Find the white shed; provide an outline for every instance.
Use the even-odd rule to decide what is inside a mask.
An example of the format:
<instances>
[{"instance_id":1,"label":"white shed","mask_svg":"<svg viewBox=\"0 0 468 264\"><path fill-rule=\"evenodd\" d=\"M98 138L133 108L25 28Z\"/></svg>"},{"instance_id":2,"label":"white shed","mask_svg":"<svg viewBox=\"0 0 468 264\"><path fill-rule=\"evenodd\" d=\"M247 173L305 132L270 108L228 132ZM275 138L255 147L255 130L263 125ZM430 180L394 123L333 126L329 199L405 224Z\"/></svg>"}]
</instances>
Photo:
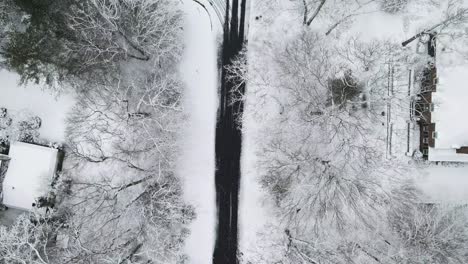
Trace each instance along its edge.
<instances>
[{"instance_id":1,"label":"white shed","mask_svg":"<svg viewBox=\"0 0 468 264\"><path fill-rule=\"evenodd\" d=\"M3 204L9 207L25 210L31 210L35 199L48 193L50 184L56 171L58 158L58 150L56 149L19 142L13 142L10 147L9 157L11 158L3 184Z\"/></svg>"}]
</instances>

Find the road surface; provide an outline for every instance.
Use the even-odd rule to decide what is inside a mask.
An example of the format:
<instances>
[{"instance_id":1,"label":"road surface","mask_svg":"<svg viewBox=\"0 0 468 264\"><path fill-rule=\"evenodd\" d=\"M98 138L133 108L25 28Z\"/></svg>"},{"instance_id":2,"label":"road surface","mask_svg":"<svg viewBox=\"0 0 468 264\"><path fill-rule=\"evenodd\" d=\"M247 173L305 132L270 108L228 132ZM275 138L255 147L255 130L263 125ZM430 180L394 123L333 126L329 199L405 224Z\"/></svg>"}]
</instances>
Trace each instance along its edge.
<instances>
[{"instance_id":1,"label":"road surface","mask_svg":"<svg viewBox=\"0 0 468 264\"><path fill-rule=\"evenodd\" d=\"M214 264L231 264L238 263L238 220L239 198L241 171L240 164L242 140L241 125L236 122L238 115L242 115L244 108L244 103L241 101L232 101L230 95L234 87L238 87L240 81L235 79L227 78L227 73L225 68L231 61L242 50L245 40L247 21L247 4L248 0L226 0L224 21L223 42L221 57L222 66L221 71L221 81L218 116L217 117L215 147L216 165L215 180L216 194L217 216L218 221L213 261ZM245 84L242 84L239 89L240 93L245 91Z\"/></svg>"},{"instance_id":2,"label":"road surface","mask_svg":"<svg viewBox=\"0 0 468 264\"><path fill-rule=\"evenodd\" d=\"M178 163L178 173L184 180L184 195L186 200L196 208L197 218L191 223L190 234L185 243L185 253L190 257L190 264L204 264L211 263L215 239L216 218L215 189L215 130L217 117L219 80L218 72L216 36L221 32L222 26L212 22L206 8L191 0L184 2L183 9L185 13L184 34L184 52L180 70L185 85L184 108L188 115L187 124L183 132L182 141L183 151Z\"/></svg>"}]
</instances>

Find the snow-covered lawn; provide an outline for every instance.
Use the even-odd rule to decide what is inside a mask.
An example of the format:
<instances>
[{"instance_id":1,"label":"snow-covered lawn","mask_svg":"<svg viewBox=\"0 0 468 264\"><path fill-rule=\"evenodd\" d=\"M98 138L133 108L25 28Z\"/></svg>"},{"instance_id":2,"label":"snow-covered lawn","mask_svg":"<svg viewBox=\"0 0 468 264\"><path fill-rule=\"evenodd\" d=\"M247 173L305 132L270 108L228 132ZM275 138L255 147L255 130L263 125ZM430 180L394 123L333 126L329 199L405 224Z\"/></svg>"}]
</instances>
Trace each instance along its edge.
<instances>
[{"instance_id":1,"label":"snow-covered lawn","mask_svg":"<svg viewBox=\"0 0 468 264\"><path fill-rule=\"evenodd\" d=\"M351 36L362 42L370 42L385 41L398 47L406 40L418 33L433 26L444 19L447 1L440 1L440 7L437 6L438 1L422 1L412 1L403 11L392 14L382 11L376 1L355 10L340 10L351 17L340 24L329 34L328 38L342 44L344 48L352 46L348 42ZM274 1L252 0L252 13L251 30L249 40L249 60L255 62L265 60L258 56L264 50L288 41L288 38L303 27L300 13L296 12L294 3L302 3L302 1ZM243 162L242 208L240 212L242 221L241 230L241 251L251 250L255 243L256 232L261 230L260 226L269 219L265 214L265 205L260 202L260 193L255 165L256 145L254 138L259 136L257 128L262 125L252 122L245 123ZM408 77L411 65L393 62L390 56L390 61L395 68L395 76L394 81L396 95L389 101L391 116L389 123L393 125L389 136L392 145L389 158L400 159L407 163L410 158L406 156L408 140L410 152L415 148L419 148L419 128L413 124L410 127L410 138L408 139L407 122L410 118L408 88ZM432 200L451 201L463 199L468 200L468 167L446 167L431 165L418 171L417 180L423 191ZM311 25L312 30L326 37L324 33L337 21L342 18L340 14L324 10ZM249 110L249 99L259 99L254 86L251 82L247 87L247 115ZM386 133L386 123L382 128L382 133ZM416 56L416 51L411 46L411 50ZM452 128L452 133L459 131ZM386 109L385 116L389 115ZM262 113L269 111L264 109Z\"/></svg>"},{"instance_id":2,"label":"snow-covered lawn","mask_svg":"<svg viewBox=\"0 0 468 264\"><path fill-rule=\"evenodd\" d=\"M468 164L463 166L455 166L431 165L424 169L422 174L417 179L418 184L426 196L429 202L456 203L468 203Z\"/></svg>"},{"instance_id":3,"label":"snow-covered lawn","mask_svg":"<svg viewBox=\"0 0 468 264\"><path fill-rule=\"evenodd\" d=\"M429 155L438 160L467 161L467 157L454 154L455 150L449 148L463 146L468 143L467 133L468 129L467 123L460 121L459 117L464 111L464 101L468 96L466 85L468 64L464 60L460 66L462 60L457 52L450 51L450 47L453 48L463 43L454 43L446 37L443 44L451 43L443 46L439 41L437 61L439 81L437 92L433 94L435 109L433 116L437 132L436 147L445 149L435 151L431 150ZM358 35L360 39L370 40L379 39L397 41L403 41L445 19L447 1L440 1L441 7L438 9L431 5L423 5L414 0L403 12L395 14L388 14L381 12L373 12L355 17L353 25L344 34ZM429 202L456 203L468 203L468 165L462 166L442 164L438 165L432 164L424 166L419 170L416 179L418 185L426 196ZM396 158L404 159L404 151L407 139L405 125L407 119L404 113L393 113L393 125L397 128L392 137L394 151L392 155ZM410 138L413 147L417 148L419 144L418 126L414 126ZM394 80L401 86L400 92L404 93L407 82L404 77L400 80ZM406 71L405 65L400 65L401 70Z\"/></svg>"},{"instance_id":4,"label":"snow-covered lawn","mask_svg":"<svg viewBox=\"0 0 468 264\"><path fill-rule=\"evenodd\" d=\"M183 143L183 154L179 163L179 174L184 180L185 196L188 202L196 207L197 216L191 227L191 234L186 243L186 251L190 258L190 263L197 264L211 263L215 237L216 220L214 175L215 169L215 132L217 105L217 81L215 31L212 31L209 17L203 9L192 1L185 1L184 8L186 18L184 30L185 34L185 46L184 59L180 68L186 86L185 109L189 115ZM212 19L217 19L215 15ZM213 23L219 22L214 20Z\"/></svg>"},{"instance_id":5,"label":"snow-covered lawn","mask_svg":"<svg viewBox=\"0 0 468 264\"><path fill-rule=\"evenodd\" d=\"M63 94L56 96L49 91L43 90L39 86L30 84L31 85L23 86L18 85L19 77L16 73L9 72L5 70L0 70L0 107L4 107L8 109L9 113L16 113L26 111L38 116L42 119L42 125L39 131L40 137L48 141L61 142L64 140L65 132L65 120L67 113L75 103L72 95Z\"/></svg>"}]
</instances>

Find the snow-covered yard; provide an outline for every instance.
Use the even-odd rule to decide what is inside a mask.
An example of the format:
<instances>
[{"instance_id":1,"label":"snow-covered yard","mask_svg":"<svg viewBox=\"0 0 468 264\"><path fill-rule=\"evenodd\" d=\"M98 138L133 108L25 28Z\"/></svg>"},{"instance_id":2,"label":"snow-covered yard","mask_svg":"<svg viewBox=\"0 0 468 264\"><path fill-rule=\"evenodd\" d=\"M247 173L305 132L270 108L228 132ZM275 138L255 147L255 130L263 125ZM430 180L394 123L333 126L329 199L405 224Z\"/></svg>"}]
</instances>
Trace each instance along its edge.
<instances>
[{"instance_id":1,"label":"snow-covered yard","mask_svg":"<svg viewBox=\"0 0 468 264\"><path fill-rule=\"evenodd\" d=\"M438 160L466 161L467 157L455 154L455 150L450 148L458 146L464 146L468 137L466 136L467 124L458 118L464 111L464 101L468 96L466 86L466 76L468 64L458 53L461 49L456 49L462 42L454 42L449 36L442 36L437 46L437 74L439 78L437 92L433 94L436 109L432 114L436 127L437 132L436 147L441 149L432 152L432 156ZM445 19L452 13L447 5L448 1L440 1L441 8L437 9L430 5L421 5L416 1L412 1L403 13L387 14L380 12L374 12L356 17L355 21L345 34L358 34L361 39L371 40L380 39L388 39L394 41L403 41ZM468 165L440 163L441 164L428 163L420 168L415 176L417 185L419 186L429 202L452 203L468 203ZM392 116L394 129L392 137L393 150L392 154L394 158L406 159L404 151L408 139L406 133L406 123L409 119L405 112L397 111ZM403 86L396 90L404 94L408 84L407 79L408 65L398 65L400 71L404 71L403 78L396 80L395 85ZM410 147L414 149L419 148L419 128L415 123L411 128L410 141ZM416 53L415 45L410 47L412 52ZM425 50L420 53L427 54ZM431 151L429 156L431 160Z\"/></svg>"},{"instance_id":2,"label":"snow-covered yard","mask_svg":"<svg viewBox=\"0 0 468 264\"><path fill-rule=\"evenodd\" d=\"M420 4L425 1L412 1L403 11L394 13L383 12L375 2L354 11L350 9L343 12L349 12L350 19L340 23L327 37L341 43L344 48L351 49L348 38L354 38L361 42L373 43L382 42L400 47L402 42L422 31L431 27L436 23L444 19L443 12L447 10L446 1L440 1L440 7L436 7L438 2ZM293 1L271 1L253 0L252 6L251 35L249 39L249 60L254 64L265 59L257 56L265 50L288 41L289 37L304 28L301 24L301 14L297 13ZM410 102L408 77L412 66L389 59L394 67L395 77L392 81L395 87L393 98L388 101L389 107L385 109L385 116L390 116L387 123L381 126L383 135L389 133L387 141L391 139L390 159L400 159L403 163L412 162L411 158L406 155L419 147L419 128L414 122L409 125L410 117ZM269 221L265 213L265 204L261 204L257 168L255 168L256 147L260 124L251 121L247 118L245 129L243 167L242 206L240 213L242 218L241 233L241 251L255 250L256 243L255 239L257 231L262 231L262 225ZM430 201L450 202L461 201L468 202L468 166L456 167L445 167L441 165L426 165L415 171L417 183ZM324 10L316 19L310 27L320 34L325 33L335 22L342 18L338 14L324 15L331 10ZM246 114L252 114L252 110L249 106L249 100L259 104L262 96L256 93L258 89L251 82L248 85ZM266 110L263 105L261 113L265 115L272 111ZM416 56L416 51L414 47L410 47L412 53ZM450 109L454 109L462 106L456 105ZM464 94L459 94L460 98L464 98ZM453 129L452 134L460 130ZM459 108L454 111L460 114ZM451 121L455 120L452 113ZM300 5L301 1L295 1ZM391 125L391 129L385 129ZM323 34L323 38L328 38Z\"/></svg>"},{"instance_id":3,"label":"snow-covered yard","mask_svg":"<svg viewBox=\"0 0 468 264\"><path fill-rule=\"evenodd\" d=\"M463 204L468 203L468 165L451 166L435 165L431 165L424 169L422 175L417 177L417 182L421 189L427 197L428 202L435 202Z\"/></svg>"},{"instance_id":4,"label":"snow-covered yard","mask_svg":"<svg viewBox=\"0 0 468 264\"><path fill-rule=\"evenodd\" d=\"M24 86L18 85L19 80L19 76L15 73L4 70L0 70L0 107L4 107L8 109L9 113L13 114L23 112L27 112L39 116L42 120L42 124L40 130L40 137L46 140L56 142L63 142L65 134L65 120L67 113L74 104L73 96L69 94L62 94L57 96L46 90L41 89L39 86L31 84Z\"/></svg>"}]
</instances>

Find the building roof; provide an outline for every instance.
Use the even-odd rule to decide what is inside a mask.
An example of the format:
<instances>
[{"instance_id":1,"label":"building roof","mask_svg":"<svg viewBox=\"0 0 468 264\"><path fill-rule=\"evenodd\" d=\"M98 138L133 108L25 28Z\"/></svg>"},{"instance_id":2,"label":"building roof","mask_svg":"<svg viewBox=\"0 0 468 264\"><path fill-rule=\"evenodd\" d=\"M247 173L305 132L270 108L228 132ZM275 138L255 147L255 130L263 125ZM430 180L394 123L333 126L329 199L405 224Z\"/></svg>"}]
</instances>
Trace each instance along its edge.
<instances>
[{"instance_id":1,"label":"building roof","mask_svg":"<svg viewBox=\"0 0 468 264\"><path fill-rule=\"evenodd\" d=\"M437 138L435 144L435 148L459 148L463 146L468 146L468 123L466 119L468 99L468 65L464 66L446 67L438 68L439 83L437 92L433 94L434 109L433 118L433 122L436 123Z\"/></svg>"},{"instance_id":2,"label":"building roof","mask_svg":"<svg viewBox=\"0 0 468 264\"><path fill-rule=\"evenodd\" d=\"M456 153L456 149L445 149L433 148L429 147L429 153L428 160L433 161L439 161L460 162L468 162L468 154L460 154Z\"/></svg>"},{"instance_id":3,"label":"building roof","mask_svg":"<svg viewBox=\"0 0 468 264\"><path fill-rule=\"evenodd\" d=\"M436 136L434 148L429 148L429 160L438 161L447 161L468 162L468 154L462 154L456 153L456 149L468 146L468 122L466 122L466 116L468 112L468 62L457 52L448 48L443 41L437 43L437 48L436 63L438 80L437 91L433 93L432 98L434 106L434 110L432 114L432 121L435 125Z\"/></svg>"},{"instance_id":4,"label":"building roof","mask_svg":"<svg viewBox=\"0 0 468 264\"><path fill-rule=\"evenodd\" d=\"M26 210L31 210L36 198L47 194L48 188L56 170L58 155L58 150L56 149L19 142L11 143L9 155L11 159L3 184L3 202L6 206Z\"/></svg>"}]
</instances>

